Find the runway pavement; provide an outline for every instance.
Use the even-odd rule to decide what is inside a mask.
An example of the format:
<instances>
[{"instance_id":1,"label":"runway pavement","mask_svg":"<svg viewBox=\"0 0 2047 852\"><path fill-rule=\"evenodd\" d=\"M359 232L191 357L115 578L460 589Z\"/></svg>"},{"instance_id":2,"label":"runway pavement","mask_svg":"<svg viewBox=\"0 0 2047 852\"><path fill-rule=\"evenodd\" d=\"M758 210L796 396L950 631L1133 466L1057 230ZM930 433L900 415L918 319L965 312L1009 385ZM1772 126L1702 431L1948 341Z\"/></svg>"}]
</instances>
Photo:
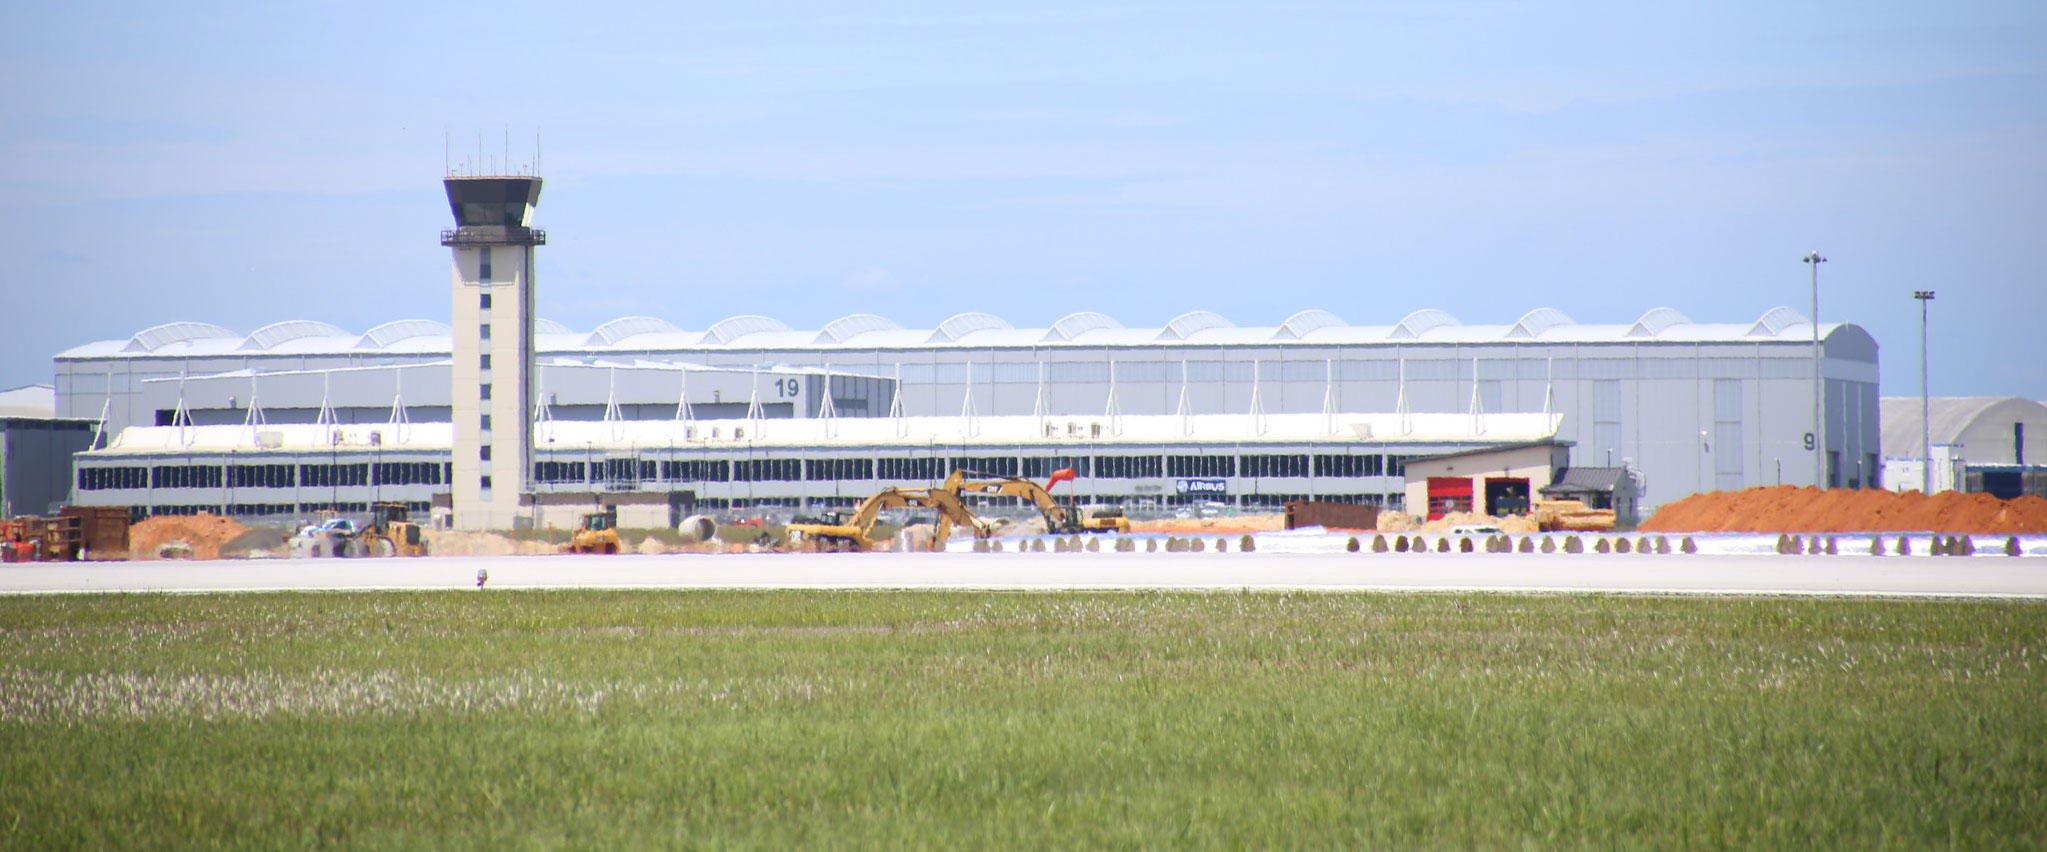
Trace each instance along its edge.
<instances>
[{"instance_id":1,"label":"runway pavement","mask_svg":"<svg viewBox=\"0 0 2047 852\"><path fill-rule=\"evenodd\" d=\"M2008 598L2047 599L2047 560L1998 556L1911 557L1426 553L952 553L934 554L774 554L446 557L415 559L176 561L0 564L0 593L181 592L294 590L475 589L478 570L488 570L487 590L566 588L804 588L819 589L932 588L1032 590L1107 589L1567 592Z\"/></svg>"}]
</instances>

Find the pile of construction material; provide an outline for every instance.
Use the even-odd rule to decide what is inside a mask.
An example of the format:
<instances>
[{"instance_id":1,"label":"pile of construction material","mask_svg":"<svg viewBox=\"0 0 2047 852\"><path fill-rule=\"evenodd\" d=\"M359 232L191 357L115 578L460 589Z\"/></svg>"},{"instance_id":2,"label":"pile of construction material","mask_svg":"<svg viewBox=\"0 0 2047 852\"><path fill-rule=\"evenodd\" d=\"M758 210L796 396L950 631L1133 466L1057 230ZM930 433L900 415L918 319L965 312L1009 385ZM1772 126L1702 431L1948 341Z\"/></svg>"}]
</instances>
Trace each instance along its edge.
<instances>
[{"instance_id":1,"label":"pile of construction material","mask_svg":"<svg viewBox=\"0 0 2047 852\"><path fill-rule=\"evenodd\" d=\"M1944 492L1930 497L1917 491L1897 493L1870 489L1838 489L1823 491L1809 487L1777 486L1730 492L1713 492L1694 495L1664 507L1639 528L1647 532L1841 533L1910 532L2000 534L2047 534L2047 499L2029 496L2007 501L1981 493Z\"/></svg>"}]
</instances>

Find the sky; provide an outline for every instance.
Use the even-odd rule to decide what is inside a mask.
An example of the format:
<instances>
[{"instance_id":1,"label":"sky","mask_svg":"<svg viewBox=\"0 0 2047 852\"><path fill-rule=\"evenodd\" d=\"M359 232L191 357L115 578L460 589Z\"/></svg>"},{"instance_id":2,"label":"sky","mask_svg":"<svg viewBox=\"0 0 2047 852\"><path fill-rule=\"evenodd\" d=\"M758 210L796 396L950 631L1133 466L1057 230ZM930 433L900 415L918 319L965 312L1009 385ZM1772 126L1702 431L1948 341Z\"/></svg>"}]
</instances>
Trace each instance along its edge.
<instances>
[{"instance_id":1,"label":"sky","mask_svg":"<svg viewBox=\"0 0 2047 852\"><path fill-rule=\"evenodd\" d=\"M1702 322L1749 322L1778 304L1809 310L1808 251L1822 252L1820 317L1862 325L1880 342L1883 394L1918 394L1919 289L1932 289L1931 393L2047 397L2047 153L2047 4L2035 2L1387 3L1048 3L847 3L21 4L0 30L0 288L14 323L0 338L0 387L51 381L55 352L179 319L249 331L276 320L320 319L355 332L398 318L448 319L448 211L438 180L448 170L542 169L538 313L582 331L619 316L650 315L696 330L736 314L767 314L802 329L860 312L927 329L959 311L987 311L1029 328L1087 309L1145 328L1201 308L1253 327L1318 307L1359 325L1390 325L1413 309L1442 308L1468 324L1510 324L1533 307L1555 307L1582 323L1626 323L1662 305Z\"/></svg>"}]
</instances>

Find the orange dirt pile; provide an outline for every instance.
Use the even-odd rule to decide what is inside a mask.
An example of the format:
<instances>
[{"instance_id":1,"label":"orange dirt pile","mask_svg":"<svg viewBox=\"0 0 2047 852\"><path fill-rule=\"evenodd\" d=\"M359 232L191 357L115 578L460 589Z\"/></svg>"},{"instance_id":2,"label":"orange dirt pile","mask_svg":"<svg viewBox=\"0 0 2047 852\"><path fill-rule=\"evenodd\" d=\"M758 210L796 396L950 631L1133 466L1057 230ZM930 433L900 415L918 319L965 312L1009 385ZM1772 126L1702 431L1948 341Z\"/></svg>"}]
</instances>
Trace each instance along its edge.
<instances>
[{"instance_id":1,"label":"orange dirt pile","mask_svg":"<svg viewBox=\"0 0 2047 852\"><path fill-rule=\"evenodd\" d=\"M243 525L228 518L208 514L189 516L159 516L148 518L130 529L131 558L141 560L157 559L164 545L181 541L191 547L190 559L220 559L222 546L238 538L248 531Z\"/></svg>"},{"instance_id":2,"label":"orange dirt pile","mask_svg":"<svg viewBox=\"0 0 2047 852\"><path fill-rule=\"evenodd\" d=\"M1916 491L1898 493L1866 489L1836 489L1823 492L1810 487L1778 486L1739 491L1699 493L1662 508L1638 529L1645 532L1742 532L1761 533L1920 532L1998 534L2047 533L2047 500L2033 495L2006 501L1981 493L1945 492L1929 497Z\"/></svg>"}]
</instances>

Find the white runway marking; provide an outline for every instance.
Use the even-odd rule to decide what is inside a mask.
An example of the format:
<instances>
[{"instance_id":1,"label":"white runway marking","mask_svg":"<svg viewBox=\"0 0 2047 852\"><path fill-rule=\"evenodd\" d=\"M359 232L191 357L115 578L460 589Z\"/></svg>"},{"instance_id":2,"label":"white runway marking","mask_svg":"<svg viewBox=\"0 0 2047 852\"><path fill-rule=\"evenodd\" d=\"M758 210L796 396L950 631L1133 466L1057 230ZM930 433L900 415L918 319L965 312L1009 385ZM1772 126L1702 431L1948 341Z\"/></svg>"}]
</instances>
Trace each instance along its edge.
<instances>
[{"instance_id":1,"label":"white runway marking","mask_svg":"<svg viewBox=\"0 0 2047 852\"><path fill-rule=\"evenodd\" d=\"M598 588L855 589L875 588L1044 590L1113 589L1552 592L2009 598L2047 599L2047 563L2033 558L1774 556L1598 554L1146 553L1013 553L532 556L22 564L0 565L0 594L312 590L475 589L478 569L489 569L488 589Z\"/></svg>"}]
</instances>

